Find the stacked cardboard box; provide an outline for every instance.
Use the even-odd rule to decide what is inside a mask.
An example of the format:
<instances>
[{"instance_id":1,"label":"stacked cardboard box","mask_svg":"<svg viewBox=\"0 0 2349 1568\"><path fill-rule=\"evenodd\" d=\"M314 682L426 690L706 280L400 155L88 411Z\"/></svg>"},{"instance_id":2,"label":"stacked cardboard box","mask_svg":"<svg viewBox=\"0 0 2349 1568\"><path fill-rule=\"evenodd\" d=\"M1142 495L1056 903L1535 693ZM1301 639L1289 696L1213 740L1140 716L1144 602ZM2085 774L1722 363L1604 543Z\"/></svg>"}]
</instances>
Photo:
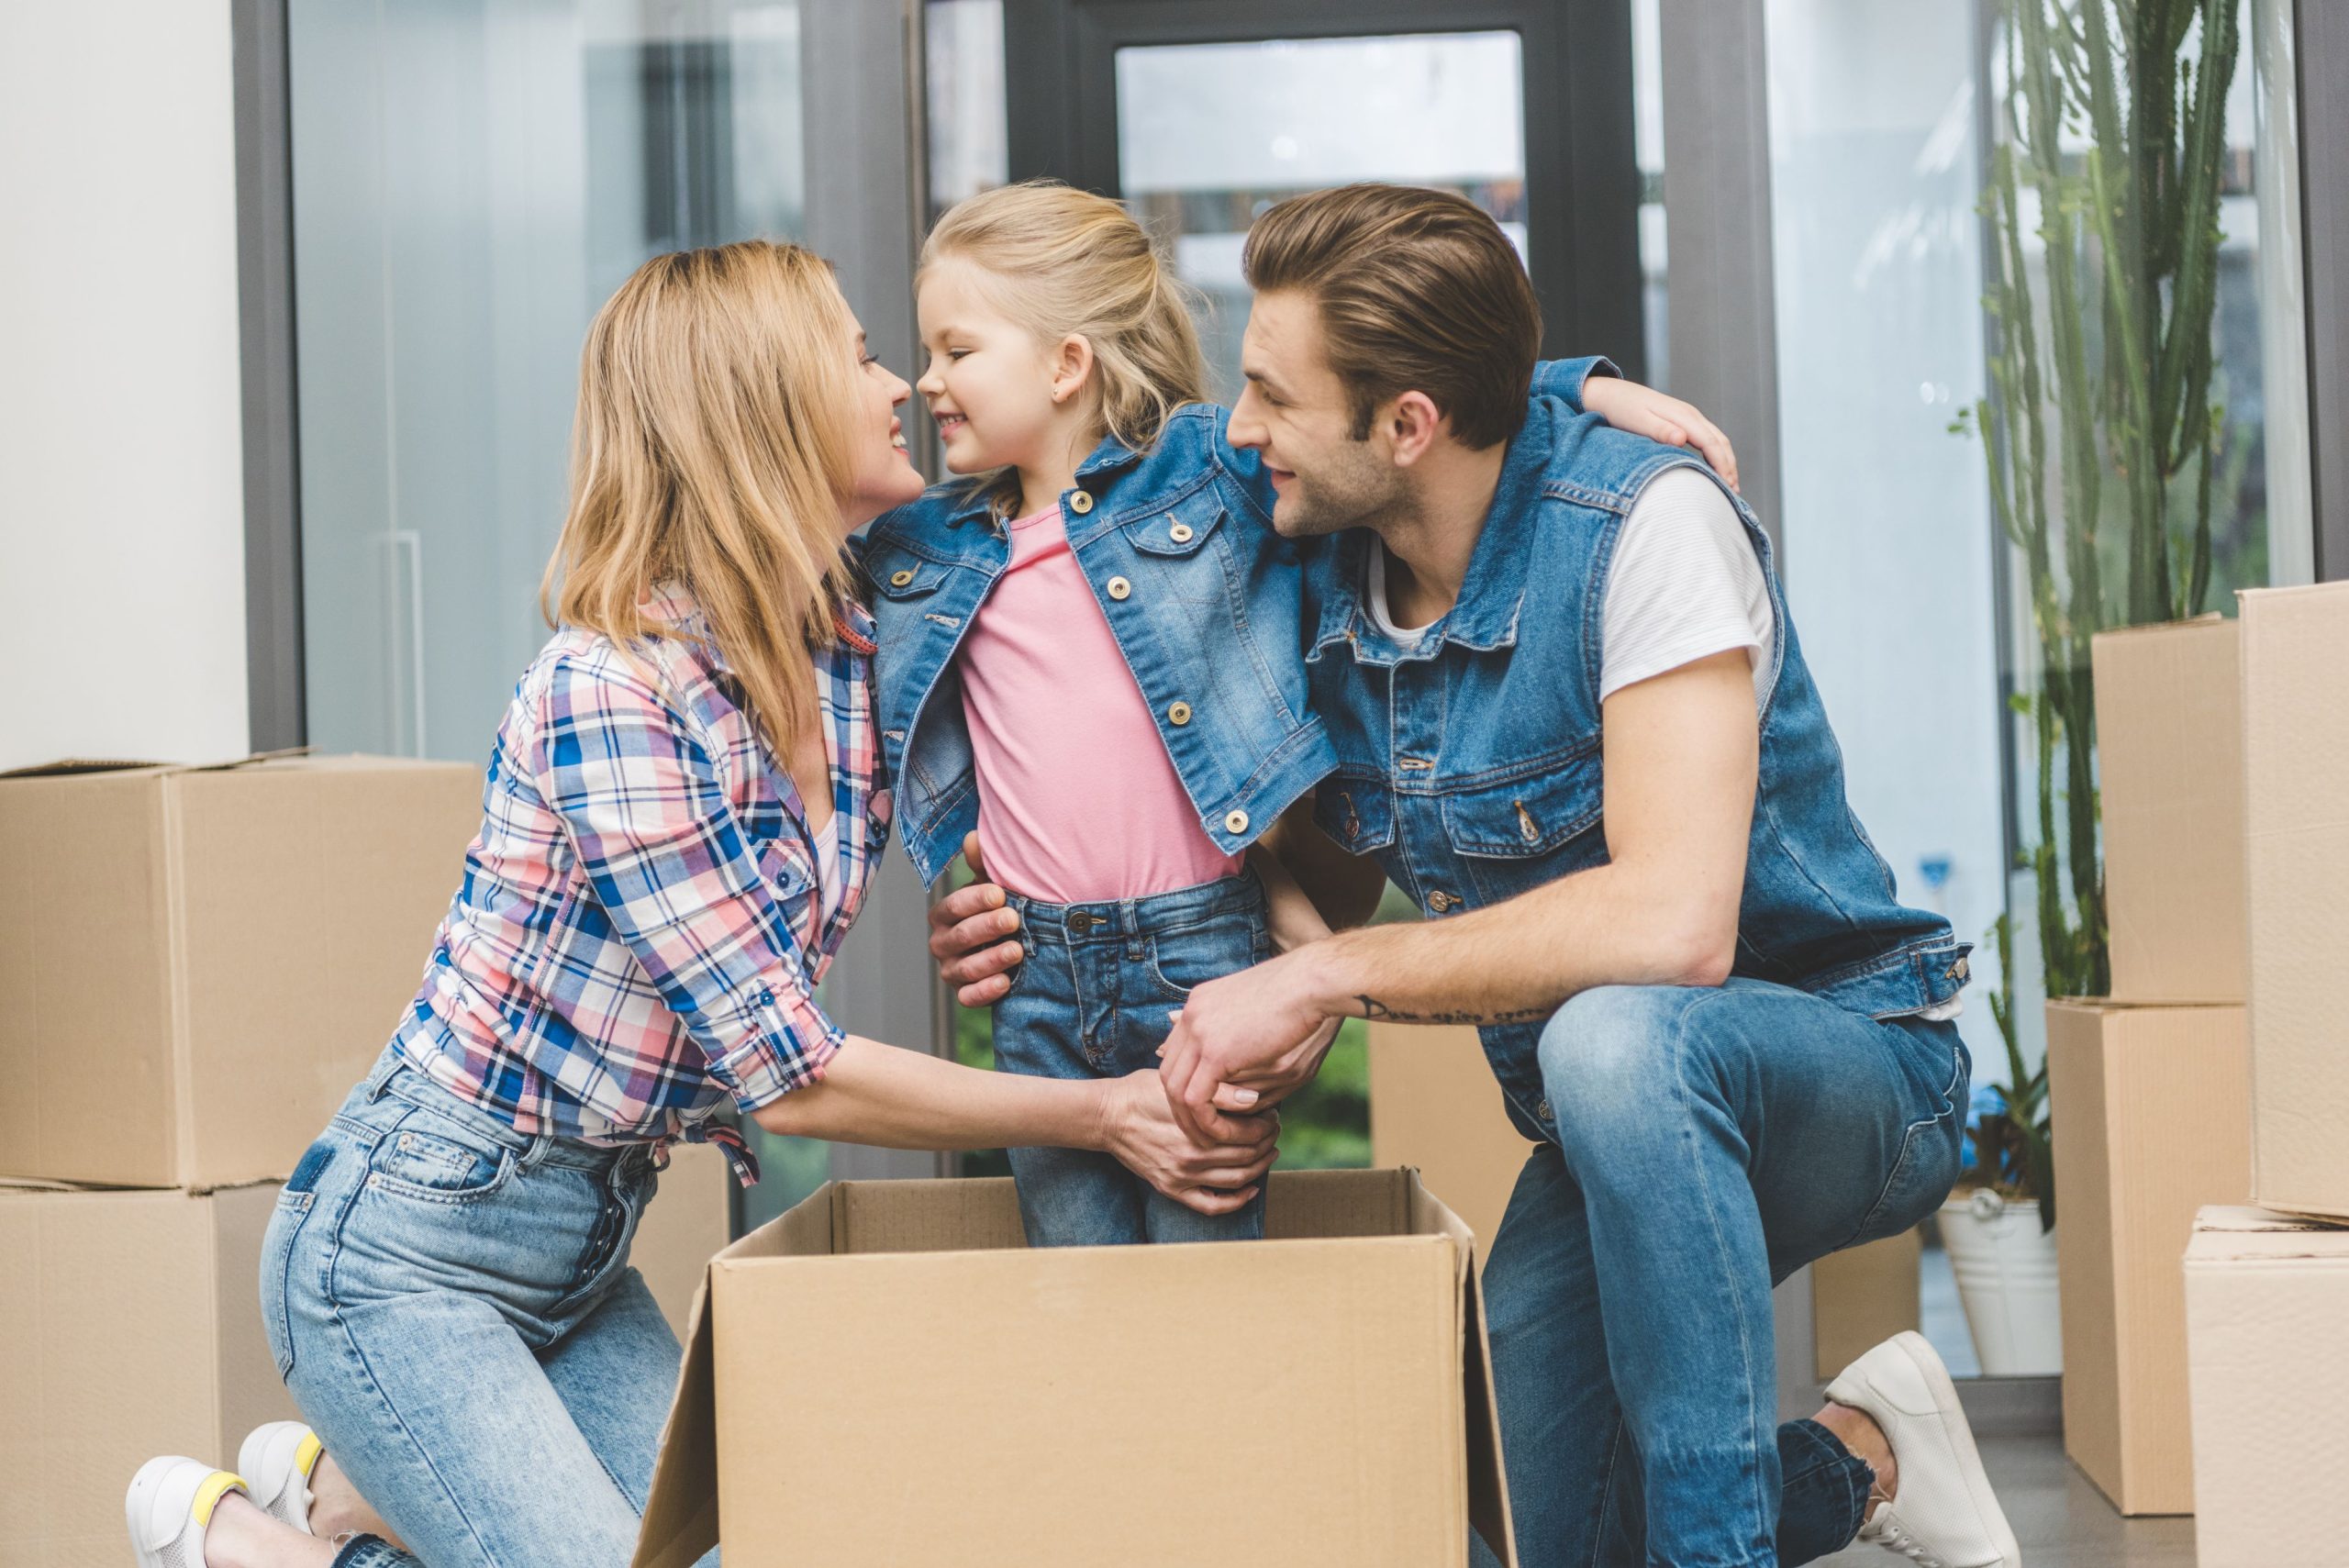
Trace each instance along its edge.
<instances>
[{"instance_id":1,"label":"stacked cardboard box","mask_svg":"<svg viewBox=\"0 0 2349 1568\"><path fill-rule=\"evenodd\" d=\"M218 769L66 762L0 776L0 1452L28 1502L0 1518L0 1564L117 1562L124 1554L121 1489L145 1458L175 1451L226 1462L252 1424L295 1414L268 1352L258 1301L259 1248L281 1182L372 1061L416 985L479 815L479 776L471 767L362 758L261 760Z\"/></svg>"},{"instance_id":2,"label":"stacked cardboard box","mask_svg":"<svg viewBox=\"0 0 2349 1568\"><path fill-rule=\"evenodd\" d=\"M2339 998L2349 949L2349 583L2241 595L2245 879L2248 910L2250 1194L2256 1206L2206 1208L2185 1256L2199 1561L2207 1568L2311 1568L2342 1561L2349 1531L2349 1025Z\"/></svg>"},{"instance_id":3,"label":"stacked cardboard box","mask_svg":"<svg viewBox=\"0 0 2349 1568\"><path fill-rule=\"evenodd\" d=\"M1448 1207L1466 1223L1486 1256L1531 1147L1510 1121L1475 1028L1371 1023L1367 1030L1372 1163L1378 1167L1416 1167L1431 1189L1442 1193Z\"/></svg>"},{"instance_id":4,"label":"stacked cardboard box","mask_svg":"<svg viewBox=\"0 0 2349 1568\"><path fill-rule=\"evenodd\" d=\"M721 1252L707 1269L634 1562L641 1568L685 1568L723 1536L728 1568L813 1563L945 1563L999 1568L1062 1562L1171 1568L1229 1561L1310 1568L1439 1568L1469 1561L1471 1529L1514 1564L1483 1322L1468 1229L1408 1171L1275 1173L1266 1240L1243 1246L1025 1250L1009 1181L838 1183ZM1081 1483L1063 1465L1037 1462L1040 1455L1082 1455Z\"/></svg>"},{"instance_id":5,"label":"stacked cardboard box","mask_svg":"<svg viewBox=\"0 0 2349 1568\"><path fill-rule=\"evenodd\" d=\"M2204 1564L2332 1562L2349 1532L2349 1489L2340 1485L2344 1390L2335 1385L2349 1314L2349 1231L2324 1228L2349 1218L2349 1034L2337 1000L2349 923L2349 584L2243 594L2240 622L2209 620L2100 636L2095 654L2115 1004L2051 1004L2049 1046L2063 1218L2066 1448L2125 1512L2195 1510Z\"/></svg>"},{"instance_id":6,"label":"stacked cardboard box","mask_svg":"<svg viewBox=\"0 0 2349 1568\"><path fill-rule=\"evenodd\" d=\"M2067 1453L2122 1514L2180 1514L2193 1511L2184 1297L2177 1262L2202 1205L2243 1201L2249 1194L2241 714L2238 626L2215 617L2103 634L2093 649L2113 995L2050 1001L2046 1033L2060 1216L2057 1235L2064 1336L2064 1420Z\"/></svg>"}]
</instances>

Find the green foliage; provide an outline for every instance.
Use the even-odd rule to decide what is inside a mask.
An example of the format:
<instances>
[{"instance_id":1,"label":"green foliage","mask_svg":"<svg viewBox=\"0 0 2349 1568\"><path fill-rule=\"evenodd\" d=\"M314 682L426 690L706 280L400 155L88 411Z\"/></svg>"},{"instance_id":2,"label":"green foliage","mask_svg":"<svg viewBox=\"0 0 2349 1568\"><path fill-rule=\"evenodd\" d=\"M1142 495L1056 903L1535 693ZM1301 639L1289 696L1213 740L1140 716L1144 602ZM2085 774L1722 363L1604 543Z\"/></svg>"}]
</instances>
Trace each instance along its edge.
<instances>
[{"instance_id":1,"label":"green foliage","mask_svg":"<svg viewBox=\"0 0 2349 1568\"><path fill-rule=\"evenodd\" d=\"M1977 1167L1982 1182L2017 1197L2034 1198L2040 1201L2043 1233L2054 1227L2055 1216L2055 1194L2052 1156L2052 1126L2047 1105L2047 1070L2044 1060L2036 1073L2026 1073L2016 1025L2009 917L2001 915L1990 931L1999 960L2000 983L1989 1002L2008 1055L2008 1084L1997 1087L2000 1109L1979 1116L1975 1128Z\"/></svg>"},{"instance_id":2,"label":"green foliage","mask_svg":"<svg viewBox=\"0 0 2349 1568\"><path fill-rule=\"evenodd\" d=\"M2037 837L2030 851L2046 995L2099 995L2110 989L2107 919L2100 862L2090 643L2098 630L2198 615L2210 593L2213 499L2240 484L2244 452L2226 450L2223 408L2215 401L2213 359L2226 97L2241 47L2235 0L1998 0L2005 32L2005 89L1981 208L1990 228L1994 263L1985 303L1998 339L1988 364L1992 393L1955 427L1983 434L1995 516L2024 560L2041 665L2038 691L2013 699L2032 725L2036 756ZM2036 275L2026 259L2024 192L2035 196L2035 235L2044 248Z\"/></svg>"},{"instance_id":3,"label":"green foliage","mask_svg":"<svg viewBox=\"0 0 2349 1568\"><path fill-rule=\"evenodd\" d=\"M1279 1169L1364 1168L1370 1163L1366 1028L1359 1018L1343 1022L1318 1079L1284 1106ZM964 1065L984 1069L994 1068L992 1010L956 1007L954 1021L955 1058ZM1009 1174L1008 1158L999 1150L969 1151L961 1156L960 1172L969 1176Z\"/></svg>"}]
</instances>

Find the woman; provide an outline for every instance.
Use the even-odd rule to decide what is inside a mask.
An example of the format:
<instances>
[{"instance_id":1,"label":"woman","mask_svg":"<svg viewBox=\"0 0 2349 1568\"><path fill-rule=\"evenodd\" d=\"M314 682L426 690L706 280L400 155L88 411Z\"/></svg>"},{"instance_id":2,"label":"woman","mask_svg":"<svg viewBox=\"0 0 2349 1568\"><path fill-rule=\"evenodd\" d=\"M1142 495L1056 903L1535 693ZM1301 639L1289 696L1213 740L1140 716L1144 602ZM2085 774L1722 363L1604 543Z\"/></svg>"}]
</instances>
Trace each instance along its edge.
<instances>
[{"instance_id":1,"label":"woman","mask_svg":"<svg viewBox=\"0 0 2349 1568\"><path fill-rule=\"evenodd\" d=\"M723 1142L746 1183L756 1172L738 1140L706 1120L726 1100L772 1133L926 1149L1053 1144L1111 1153L1162 1192L1208 1214L1249 1203L1274 1155L1269 1118L1253 1143L1199 1149L1177 1130L1153 1073L1072 1082L983 1073L841 1033L811 993L858 910L891 813L874 773L867 615L851 595L847 532L921 492L893 413L910 388L874 361L825 263L796 246L750 242L654 259L597 314L584 350L570 509L547 578L551 639L523 675L500 729L485 782L484 819L419 992L385 1051L287 1182L263 1245L262 1303L278 1367L314 1428L264 1427L243 1448L243 1478L184 1458L150 1461L132 1484L126 1509L140 1562L159 1568L625 1562L631 1551L681 1352L626 1252L667 1146L681 1137Z\"/></svg>"}]
</instances>

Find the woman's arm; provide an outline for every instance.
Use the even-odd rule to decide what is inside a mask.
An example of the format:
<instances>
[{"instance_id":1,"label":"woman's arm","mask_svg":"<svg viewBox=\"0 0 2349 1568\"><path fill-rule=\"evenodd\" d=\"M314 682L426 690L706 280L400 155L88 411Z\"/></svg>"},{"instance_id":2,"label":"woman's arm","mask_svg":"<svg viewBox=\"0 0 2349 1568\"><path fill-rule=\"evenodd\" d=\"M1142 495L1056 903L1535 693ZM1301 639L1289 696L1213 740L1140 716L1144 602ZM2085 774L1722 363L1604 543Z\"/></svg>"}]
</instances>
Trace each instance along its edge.
<instances>
[{"instance_id":1,"label":"woman's arm","mask_svg":"<svg viewBox=\"0 0 2349 1568\"><path fill-rule=\"evenodd\" d=\"M1166 1195L1206 1214L1230 1213L1250 1201L1276 1154L1277 1117L1270 1113L1231 1119L1256 1133L1253 1140L1200 1146L1176 1124L1155 1071L1141 1071L1116 1080L1057 1080L982 1071L852 1035L825 1066L820 1081L787 1094L751 1113L760 1127L775 1134L913 1149L1058 1146L1109 1153Z\"/></svg>"}]
</instances>

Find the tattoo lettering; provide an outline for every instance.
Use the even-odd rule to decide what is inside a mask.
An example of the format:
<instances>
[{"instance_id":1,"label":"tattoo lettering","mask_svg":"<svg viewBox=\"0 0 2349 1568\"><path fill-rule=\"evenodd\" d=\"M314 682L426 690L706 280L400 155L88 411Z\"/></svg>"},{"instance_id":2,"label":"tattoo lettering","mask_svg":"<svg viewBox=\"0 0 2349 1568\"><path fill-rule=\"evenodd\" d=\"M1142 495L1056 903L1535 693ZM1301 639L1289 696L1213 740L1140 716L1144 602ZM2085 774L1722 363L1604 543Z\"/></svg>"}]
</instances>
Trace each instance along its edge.
<instances>
[{"instance_id":1,"label":"tattoo lettering","mask_svg":"<svg viewBox=\"0 0 2349 1568\"><path fill-rule=\"evenodd\" d=\"M1425 1013L1397 1011L1370 995L1359 993L1354 999L1362 1010L1360 1016L1366 1019L1428 1025L1497 1025L1546 1020L1554 1009L1541 1007L1489 1011L1443 1011Z\"/></svg>"}]
</instances>

